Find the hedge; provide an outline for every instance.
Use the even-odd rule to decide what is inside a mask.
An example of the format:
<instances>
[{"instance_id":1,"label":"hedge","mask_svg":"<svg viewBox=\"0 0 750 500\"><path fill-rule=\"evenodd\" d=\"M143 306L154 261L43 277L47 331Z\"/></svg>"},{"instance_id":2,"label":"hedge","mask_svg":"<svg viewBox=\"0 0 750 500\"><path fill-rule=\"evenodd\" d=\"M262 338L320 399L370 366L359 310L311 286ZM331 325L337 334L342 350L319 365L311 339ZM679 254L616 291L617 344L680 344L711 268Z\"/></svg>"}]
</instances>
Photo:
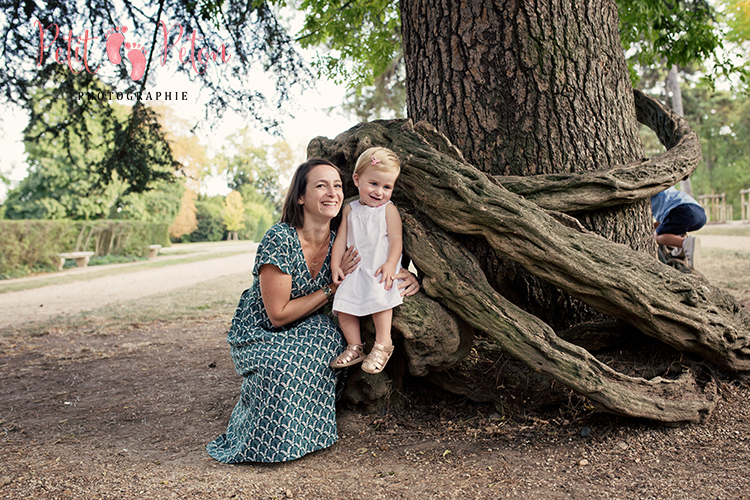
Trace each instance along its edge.
<instances>
[{"instance_id":1,"label":"hedge","mask_svg":"<svg viewBox=\"0 0 750 500\"><path fill-rule=\"evenodd\" d=\"M146 255L150 244L160 244L166 247L171 245L168 233L169 224L133 221L111 220L83 221L61 220L0 220L0 277L20 275L39 269L56 267L58 253L76 251L93 251L97 257L111 254L141 256Z\"/></svg>"}]
</instances>

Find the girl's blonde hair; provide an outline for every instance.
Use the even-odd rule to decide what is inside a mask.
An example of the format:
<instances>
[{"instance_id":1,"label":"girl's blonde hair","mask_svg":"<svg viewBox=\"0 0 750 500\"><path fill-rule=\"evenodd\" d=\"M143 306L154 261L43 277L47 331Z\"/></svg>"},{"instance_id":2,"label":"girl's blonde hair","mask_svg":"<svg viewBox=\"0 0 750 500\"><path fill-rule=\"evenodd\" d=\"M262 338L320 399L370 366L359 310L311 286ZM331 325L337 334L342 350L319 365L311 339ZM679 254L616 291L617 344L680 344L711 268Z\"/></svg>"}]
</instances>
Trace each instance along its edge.
<instances>
[{"instance_id":1,"label":"girl's blonde hair","mask_svg":"<svg viewBox=\"0 0 750 500\"><path fill-rule=\"evenodd\" d=\"M394 172L400 175L400 162L398 157L392 150L382 147L372 147L363 152L357 160L353 174L360 176L369 168L371 168L382 171Z\"/></svg>"}]
</instances>

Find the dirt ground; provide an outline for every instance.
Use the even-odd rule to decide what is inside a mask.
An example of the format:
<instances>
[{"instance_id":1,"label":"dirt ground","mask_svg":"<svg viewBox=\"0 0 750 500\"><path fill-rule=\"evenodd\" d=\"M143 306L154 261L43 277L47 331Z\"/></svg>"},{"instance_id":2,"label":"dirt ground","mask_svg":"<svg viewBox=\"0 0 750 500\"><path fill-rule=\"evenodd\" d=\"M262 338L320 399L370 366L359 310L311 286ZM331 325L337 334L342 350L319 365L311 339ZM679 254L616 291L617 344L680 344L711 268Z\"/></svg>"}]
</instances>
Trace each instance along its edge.
<instances>
[{"instance_id":1,"label":"dirt ground","mask_svg":"<svg viewBox=\"0 0 750 500\"><path fill-rule=\"evenodd\" d=\"M493 406L461 400L425 387L403 395L404 407L373 415L342 408L339 413L339 442L330 448L285 464L229 466L215 462L205 453L205 445L224 430L239 393L240 379L234 372L225 339L228 317L144 322L101 321L37 329L7 329L0 342L0 498L142 498L331 499L514 498L727 499L750 498L750 385L746 378L716 374L722 397L712 415L702 424L671 426L601 414L579 401L535 415L521 411L501 416Z\"/></svg>"}]
</instances>

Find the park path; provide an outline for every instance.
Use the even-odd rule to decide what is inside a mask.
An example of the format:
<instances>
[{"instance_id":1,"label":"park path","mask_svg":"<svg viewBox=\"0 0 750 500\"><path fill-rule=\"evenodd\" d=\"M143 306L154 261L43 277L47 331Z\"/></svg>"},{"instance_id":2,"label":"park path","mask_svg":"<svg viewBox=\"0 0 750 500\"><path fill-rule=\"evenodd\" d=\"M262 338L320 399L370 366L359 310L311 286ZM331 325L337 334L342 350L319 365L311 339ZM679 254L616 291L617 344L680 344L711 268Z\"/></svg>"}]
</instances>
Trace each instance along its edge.
<instances>
[{"instance_id":1,"label":"park path","mask_svg":"<svg viewBox=\"0 0 750 500\"><path fill-rule=\"evenodd\" d=\"M251 272L254 261L254 254L257 244L248 242L225 242L191 246L191 255L203 252L213 254L215 258L189 263L176 264L164 267L138 270L133 264L127 264L70 269L64 272L85 274L110 267L131 266L135 271L115 275L46 286L29 290L0 293L0 328L45 320L63 314L72 314L101 307L118 302L166 293L184 287L232 274ZM701 235L702 247L750 251L750 237L741 236ZM156 258L164 260L185 258L185 255L168 255L175 248L166 250L164 255ZM221 253L247 251L240 254L228 256ZM42 276L22 279L31 280L46 278Z\"/></svg>"},{"instance_id":2,"label":"park path","mask_svg":"<svg viewBox=\"0 0 750 500\"><path fill-rule=\"evenodd\" d=\"M208 259L195 262L175 264L157 268L138 269L136 264L124 264L70 269L64 272L74 274L85 274L109 268L130 267L134 271L88 279L83 279L66 283L49 285L37 288L0 294L0 328L16 326L26 323L42 321L61 315L67 315L98 308L114 303L160 294L232 274L251 272L255 256L256 242L228 242L224 244L194 246L190 249L197 254L202 253L212 255ZM156 259L169 260L185 258L186 254L169 256L168 251ZM46 276L24 278L24 280L39 280ZM238 251L243 253L228 256L223 254Z\"/></svg>"}]
</instances>

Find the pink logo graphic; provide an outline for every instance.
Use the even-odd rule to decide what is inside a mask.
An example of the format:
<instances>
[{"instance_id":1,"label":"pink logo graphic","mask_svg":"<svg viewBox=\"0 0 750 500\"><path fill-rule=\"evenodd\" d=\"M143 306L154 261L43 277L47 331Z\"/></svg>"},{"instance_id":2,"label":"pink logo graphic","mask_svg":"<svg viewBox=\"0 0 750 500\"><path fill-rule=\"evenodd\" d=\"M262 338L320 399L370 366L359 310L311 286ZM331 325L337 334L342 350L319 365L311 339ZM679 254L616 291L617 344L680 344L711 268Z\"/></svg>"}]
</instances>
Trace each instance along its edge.
<instances>
[{"instance_id":1,"label":"pink logo graphic","mask_svg":"<svg viewBox=\"0 0 750 500\"><path fill-rule=\"evenodd\" d=\"M190 43L189 49L184 46L180 47L177 57L181 64L189 63L197 74L204 74L210 61L219 64L228 62L231 57L227 52L224 44L219 45L219 54L205 47L197 48L197 42L205 39L194 32L188 37L180 24L176 24L169 28L161 19L157 25L164 30L164 44L160 65L165 66L170 51L185 37L185 41ZM123 46L125 55L132 67L130 76L133 81L138 81L143 77L146 67L146 47L138 43L126 41L127 26L123 25L110 29L106 34L105 50L107 57L112 64L118 65L122 63ZM70 29L68 33L62 40L67 42L67 53L61 54L62 48L55 48L54 59L59 64L67 64L70 70L77 74L84 70L92 74L98 73L99 65L93 72L89 67L89 44L100 37L89 37L89 31L85 30L84 35L75 37ZM60 28L54 22L45 29L40 21L36 20L34 24L39 27L39 47L37 67L43 63L46 50L52 48L60 34ZM173 44L169 44L169 32L179 27L179 35ZM53 26L55 30L53 39L46 45L44 40ZM77 71L74 64L83 64Z\"/></svg>"},{"instance_id":2,"label":"pink logo graphic","mask_svg":"<svg viewBox=\"0 0 750 500\"><path fill-rule=\"evenodd\" d=\"M122 59L121 56L121 49L124 44L126 51L126 56L132 65L132 69L130 77L134 81L138 81L144 75L146 64L146 58L141 45L125 42L125 34L128 30L127 26L123 26L119 28L115 27L108 32L106 38L106 52L109 59L113 64L120 64Z\"/></svg>"}]
</instances>

